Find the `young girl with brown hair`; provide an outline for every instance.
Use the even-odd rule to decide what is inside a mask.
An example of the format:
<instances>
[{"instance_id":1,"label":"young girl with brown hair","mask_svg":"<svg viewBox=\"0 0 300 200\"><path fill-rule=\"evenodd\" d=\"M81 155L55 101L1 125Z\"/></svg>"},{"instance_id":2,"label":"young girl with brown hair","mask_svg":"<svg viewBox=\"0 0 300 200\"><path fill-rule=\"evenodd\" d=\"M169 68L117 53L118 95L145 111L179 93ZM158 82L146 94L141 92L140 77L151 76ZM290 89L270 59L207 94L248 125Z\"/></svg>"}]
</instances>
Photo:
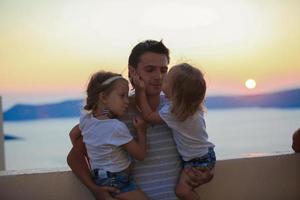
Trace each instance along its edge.
<instances>
[{"instance_id":1,"label":"young girl with brown hair","mask_svg":"<svg viewBox=\"0 0 300 200\"><path fill-rule=\"evenodd\" d=\"M86 104L83 108L88 112L81 116L79 126L87 152L92 173L93 179L97 185L103 186L116 187L121 193L113 195L117 199L132 200L137 199L144 200L148 199L144 193L138 189L131 174L131 160L129 155L138 160L144 160L146 153L146 125L142 118L134 117L133 124L136 130L136 138L134 139L125 124L116 118L125 114L129 103L128 96L129 87L128 81L118 74L108 72L100 71L92 75L87 88L87 95ZM73 143L79 135L70 135Z\"/></svg>"}]
</instances>

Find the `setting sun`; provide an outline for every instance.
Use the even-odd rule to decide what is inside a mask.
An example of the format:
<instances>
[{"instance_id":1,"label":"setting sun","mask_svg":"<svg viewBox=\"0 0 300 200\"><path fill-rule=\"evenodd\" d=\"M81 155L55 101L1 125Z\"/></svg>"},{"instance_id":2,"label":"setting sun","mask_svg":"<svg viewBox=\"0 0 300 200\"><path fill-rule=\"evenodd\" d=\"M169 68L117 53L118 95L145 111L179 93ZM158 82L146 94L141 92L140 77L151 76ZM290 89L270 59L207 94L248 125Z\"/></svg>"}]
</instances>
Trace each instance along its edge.
<instances>
[{"instance_id":1,"label":"setting sun","mask_svg":"<svg viewBox=\"0 0 300 200\"><path fill-rule=\"evenodd\" d=\"M250 89L254 89L256 86L256 81L252 79L248 79L245 83L246 88Z\"/></svg>"}]
</instances>

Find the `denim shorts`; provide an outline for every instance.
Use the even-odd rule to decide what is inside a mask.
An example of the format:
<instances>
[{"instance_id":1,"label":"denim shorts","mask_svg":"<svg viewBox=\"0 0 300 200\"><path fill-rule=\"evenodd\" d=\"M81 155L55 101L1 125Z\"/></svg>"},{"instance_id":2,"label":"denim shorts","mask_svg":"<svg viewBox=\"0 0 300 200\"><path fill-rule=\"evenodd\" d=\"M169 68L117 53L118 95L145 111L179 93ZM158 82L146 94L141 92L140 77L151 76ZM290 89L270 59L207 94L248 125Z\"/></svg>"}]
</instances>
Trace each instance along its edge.
<instances>
[{"instance_id":1,"label":"denim shorts","mask_svg":"<svg viewBox=\"0 0 300 200\"><path fill-rule=\"evenodd\" d=\"M122 171L120 172L114 172L114 173L100 169L94 169L92 172L93 179L96 184L100 186L105 186L114 187L120 190L120 193L129 192L135 190L139 189L138 188L132 176L133 175L129 175L127 172Z\"/></svg>"},{"instance_id":2,"label":"denim shorts","mask_svg":"<svg viewBox=\"0 0 300 200\"><path fill-rule=\"evenodd\" d=\"M183 168L189 168L206 169L213 169L215 165L216 159L215 153L213 149L214 148L209 148L208 153L203 156L199 157L200 158L195 158L191 160L187 161L183 161Z\"/></svg>"}]
</instances>

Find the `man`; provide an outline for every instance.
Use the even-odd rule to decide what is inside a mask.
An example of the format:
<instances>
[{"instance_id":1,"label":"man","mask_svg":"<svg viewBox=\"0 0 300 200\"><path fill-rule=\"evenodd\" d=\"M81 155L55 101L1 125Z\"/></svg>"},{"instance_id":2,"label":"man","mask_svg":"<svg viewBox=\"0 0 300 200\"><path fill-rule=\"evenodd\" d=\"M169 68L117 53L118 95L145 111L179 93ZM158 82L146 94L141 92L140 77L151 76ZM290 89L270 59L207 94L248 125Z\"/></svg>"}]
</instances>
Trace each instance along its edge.
<instances>
[{"instance_id":1,"label":"man","mask_svg":"<svg viewBox=\"0 0 300 200\"><path fill-rule=\"evenodd\" d=\"M133 175L138 185L147 195L150 199L157 200L168 200L177 199L174 191L181 168L180 158L177 152L176 147L171 134L171 130L164 124L158 125L149 124L147 131L147 140L148 146L146 159L140 162L136 161L133 167ZM168 70L169 58L169 51L161 41L147 40L138 44L133 48L129 58L128 66L129 68L129 79L131 73L136 72L145 83L145 90L149 104L153 110L159 109L165 99L161 95L160 97L162 82ZM95 185L91 178L88 166L85 161L85 148L81 137L73 143L74 145L69 154L67 160L70 167L77 176L90 190L95 195L96 199L112 199L109 192L115 192L116 188L106 187L102 187ZM134 129L131 120L133 116L138 114L138 106L135 102L135 95L130 96L130 103L128 113L122 120L128 127L130 131L134 134ZM194 186L208 181L212 178L212 174L200 174L191 170L187 172L190 176L190 184ZM72 130L70 134L80 131L77 124Z\"/></svg>"}]
</instances>

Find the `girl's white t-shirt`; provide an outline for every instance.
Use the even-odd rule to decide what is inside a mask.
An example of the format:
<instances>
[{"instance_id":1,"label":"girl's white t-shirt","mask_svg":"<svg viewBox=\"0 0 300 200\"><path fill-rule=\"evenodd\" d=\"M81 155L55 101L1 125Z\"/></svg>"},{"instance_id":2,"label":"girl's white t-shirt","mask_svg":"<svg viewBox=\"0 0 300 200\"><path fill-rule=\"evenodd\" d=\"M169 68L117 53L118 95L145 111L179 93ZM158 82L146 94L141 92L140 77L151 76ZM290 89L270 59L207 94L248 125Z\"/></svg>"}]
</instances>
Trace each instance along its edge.
<instances>
[{"instance_id":1,"label":"girl's white t-shirt","mask_svg":"<svg viewBox=\"0 0 300 200\"><path fill-rule=\"evenodd\" d=\"M101 169L112 172L119 172L129 167L131 160L130 156L128 154L121 146L130 142L133 138L128 129L126 125L122 122L116 119L110 119L100 120L92 116L92 114L85 114L80 117L79 127L82 133L83 137L83 141L85 144L90 161L91 167L93 169Z\"/></svg>"},{"instance_id":2,"label":"girl's white t-shirt","mask_svg":"<svg viewBox=\"0 0 300 200\"><path fill-rule=\"evenodd\" d=\"M208 135L206 131L206 126L202 111L198 110L193 116L188 117L185 121L181 121L177 120L170 110L170 101L166 100L164 105L159 111L159 115L168 126L172 129L174 141L175 141L178 151L184 161L188 161L194 158L200 157L208 153L208 148L214 147L214 144L208 141Z\"/></svg>"}]
</instances>

